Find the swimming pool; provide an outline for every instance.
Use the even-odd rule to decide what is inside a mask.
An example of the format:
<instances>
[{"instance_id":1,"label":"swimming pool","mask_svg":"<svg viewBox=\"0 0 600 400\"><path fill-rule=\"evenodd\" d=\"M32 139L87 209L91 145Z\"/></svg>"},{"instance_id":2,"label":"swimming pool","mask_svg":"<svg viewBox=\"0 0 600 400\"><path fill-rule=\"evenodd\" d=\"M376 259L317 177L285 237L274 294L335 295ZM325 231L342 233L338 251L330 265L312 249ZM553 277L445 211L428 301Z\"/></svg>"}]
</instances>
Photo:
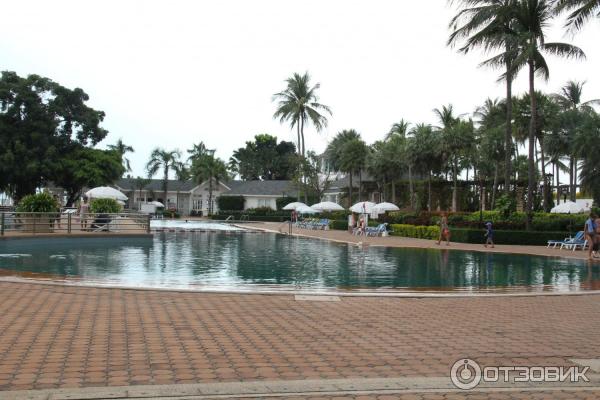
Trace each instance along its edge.
<instances>
[{"instance_id":1,"label":"swimming pool","mask_svg":"<svg viewBox=\"0 0 600 400\"><path fill-rule=\"evenodd\" d=\"M580 260L511 254L472 252L454 250L363 247L314 239L282 236L277 234L224 232L220 233L171 233L161 232L150 238L111 238L25 239L0 241L0 275L7 276L65 279L87 283L138 287L234 290L285 289L315 291L332 290L373 291L456 291L461 292L499 290L508 291L551 291L562 292L600 289L600 271Z\"/></svg>"},{"instance_id":2,"label":"swimming pool","mask_svg":"<svg viewBox=\"0 0 600 400\"><path fill-rule=\"evenodd\" d=\"M150 225L151 229L156 230L172 229L177 230L198 230L221 231L242 231L242 229L226 223L217 223L205 221L189 220L151 220Z\"/></svg>"}]
</instances>

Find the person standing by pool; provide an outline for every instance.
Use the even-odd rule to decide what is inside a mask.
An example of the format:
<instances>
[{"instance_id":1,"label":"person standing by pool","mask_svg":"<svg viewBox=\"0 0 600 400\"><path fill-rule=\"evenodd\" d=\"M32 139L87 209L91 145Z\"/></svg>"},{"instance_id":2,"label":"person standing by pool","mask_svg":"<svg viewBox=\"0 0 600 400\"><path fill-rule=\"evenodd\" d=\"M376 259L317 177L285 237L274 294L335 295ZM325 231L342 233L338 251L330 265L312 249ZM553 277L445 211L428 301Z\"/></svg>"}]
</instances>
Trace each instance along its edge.
<instances>
[{"instance_id":1,"label":"person standing by pool","mask_svg":"<svg viewBox=\"0 0 600 400\"><path fill-rule=\"evenodd\" d=\"M80 222L81 226L81 230L85 230L87 227L87 215L89 211L89 206L87 202L89 200L84 195L82 203L80 204L79 211Z\"/></svg>"},{"instance_id":2,"label":"person standing by pool","mask_svg":"<svg viewBox=\"0 0 600 400\"><path fill-rule=\"evenodd\" d=\"M491 244L491 248L494 248L493 233L493 229L491 220L485 224L486 228L486 234L485 232L486 240L483 246L487 248L487 244Z\"/></svg>"},{"instance_id":3,"label":"person standing by pool","mask_svg":"<svg viewBox=\"0 0 600 400\"><path fill-rule=\"evenodd\" d=\"M594 246L597 237L596 232L597 227L595 221L597 217L594 213L591 213L585 223L584 227L585 237L588 243L588 256L590 260L592 258L592 254L594 250Z\"/></svg>"},{"instance_id":4,"label":"person standing by pool","mask_svg":"<svg viewBox=\"0 0 600 400\"><path fill-rule=\"evenodd\" d=\"M444 212L440 220L440 234L437 243L439 246L442 240L446 240L446 244L448 247L450 238L450 233L447 216Z\"/></svg>"}]
</instances>

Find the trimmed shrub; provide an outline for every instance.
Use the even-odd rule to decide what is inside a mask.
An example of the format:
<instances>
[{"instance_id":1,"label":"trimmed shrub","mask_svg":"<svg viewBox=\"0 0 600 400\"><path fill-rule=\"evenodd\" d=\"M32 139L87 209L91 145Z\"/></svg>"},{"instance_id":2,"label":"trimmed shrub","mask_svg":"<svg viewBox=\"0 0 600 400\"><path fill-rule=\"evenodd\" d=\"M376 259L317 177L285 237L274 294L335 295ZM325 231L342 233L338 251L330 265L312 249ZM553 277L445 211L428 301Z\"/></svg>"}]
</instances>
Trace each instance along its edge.
<instances>
[{"instance_id":1,"label":"trimmed shrub","mask_svg":"<svg viewBox=\"0 0 600 400\"><path fill-rule=\"evenodd\" d=\"M53 213L59 211L59 205L55 198L48 193L43 192L35 194L24 196L20 201L16 209L19 212L34 212Z\"/></svg>"},{"instance_id":2,"label":"trimmed shrub","mask_svg":"<svg viewBox=\"0 0 600 400\"><path fill-rule=\"evenodd\" d=\"M330 220L329 225L330 229L335 230L347 230L348 228L348 221L346 220Z\"/></svg>"},{"instance_id":3,"label":"trimmed shrub","mask_svg":"<svg viewBox=\"0 0 600 400\"><path fill-rule=\"evenodd\" d=\"M277 210L282 210L286 205L290 203L296 202L298 201L296 197L293 197L288 196L284 197L278 198L276 200L276 206Z\"/></svg>"},{"instance_id":4,"label":"trimmed shrub","mask_svg":"<svg viewBox=\"0 0 600 400\"><path fill-rule=\"evenodd\" d=\"M218 196L217 202L219 210L244 210L245 200L243 196Z\"/></svg>"},{"instance_id":5,"label":"trimmed shrub","mask_svg":"<svg viewBox=\"0 0 600 400\"><path fill-rule=\"evenodd\" d=\"M117 201L113 199L92 199L90 203L90 209L92 213L102 214L106 214L117 213L121 211L121 207Z\"/></svg>"},{"instance_id":6,"label":"trimmed shrub","mask_svg":"<svg viewBox=\"0 0 600 400\"><path fill-rule=\"evenodd\" d=\"M391 224L392 231L392 235L405 237L427 239L433 239L437 240L439 236L439 226L425 226L421 225L419 226L404 224Z\"/></svg>"}]
</instances>

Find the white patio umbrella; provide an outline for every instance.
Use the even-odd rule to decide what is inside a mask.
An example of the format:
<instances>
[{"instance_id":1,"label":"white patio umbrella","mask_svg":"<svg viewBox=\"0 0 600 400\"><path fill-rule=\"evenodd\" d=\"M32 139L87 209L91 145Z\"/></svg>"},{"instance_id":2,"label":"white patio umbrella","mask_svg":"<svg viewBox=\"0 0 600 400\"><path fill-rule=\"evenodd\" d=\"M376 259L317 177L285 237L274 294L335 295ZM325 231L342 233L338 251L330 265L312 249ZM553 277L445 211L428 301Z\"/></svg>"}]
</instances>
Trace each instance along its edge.
<instances>
[{"instance_id":1,"label":"white patio umbrella","mask_svg":"<svg viewBox=\"0 0 600 400\"><path fill-rule=\"evenodd\" d=\"M552 213L575 214L584 212L584 207L580 204L570 201L566 202L552 208L550 212Z\"/></svg>"},{"instance_id":2,"label":"white patio umbrella","mask_svg":"<svg viewBox=\"0 0 600 400\"><path fill-rule=\"evenodd\" d=\"M308 207L307 205L301 202L292 202L283 207L283 210L296 210L296 212L299 207Z\"/></svg>"},{"instance_id":3,"label":"white patio umbrella","mask_svg":"<svg viewBox=\"0 0 600 400\"><path fill-rule=\"evenodd\" d=\"M357 213L369 214L373 212L373 208L376 204L372 202L366 201L363 202L360 202L353 205L350 209L352 212Z\"/></svg>"},{"instance_id":4,"label":"white patio umbrella","mask_svg":"<svg viewBox=\"0 0 600 400\"><path fill-rule=\"evenodd\" d=\"M158 201L151 201L153 202L148 203L157 207L164 207L164 204Z\"/></svg>"},{"instance_id":5,"label":"white patio umbrella","mask_svg":"<svg viewBox=\"0 0 600 400\"><path fill-rule=\"evenodd\" d=\"M308 206L304 205L297 208L294 210L300 214L315 214L320 212Z\"/></svg>"},{"instance_id":6,"label":"white patio umbrella","mask_svg":"<svg viewBox=\"0 0 600 400\"><path fill-rule=\"evenodd\" d=\"M374 210L380 214L384 213L388 211L399 211L399 207L398 207L394 204L387 202L377 203L373 208Z\"/></svg>"},{"instance_id":7,"label":"white patio umbrella","mask_svg":"<svg viewBox=\"0 0 600 400\"><path fill-rule=\"evenodd\" d=\"M310 207L315 210L322 211L343 211L344 209L342 206L334 202L326 201L325 202L321 202L313 205Z\"/></svg>"},{"instance_id":8,"label":"white patio umbrella","mask_svg":"<svg viewBox=\"0 0 600 400\"><path fill-rule=\"evenodd\" d=\"M111 199L124 201L128 200L128 197L118 190L110 187L102 186L88 190L85 194L88 198L101 199Z\"/></svg>"}]
</instances>

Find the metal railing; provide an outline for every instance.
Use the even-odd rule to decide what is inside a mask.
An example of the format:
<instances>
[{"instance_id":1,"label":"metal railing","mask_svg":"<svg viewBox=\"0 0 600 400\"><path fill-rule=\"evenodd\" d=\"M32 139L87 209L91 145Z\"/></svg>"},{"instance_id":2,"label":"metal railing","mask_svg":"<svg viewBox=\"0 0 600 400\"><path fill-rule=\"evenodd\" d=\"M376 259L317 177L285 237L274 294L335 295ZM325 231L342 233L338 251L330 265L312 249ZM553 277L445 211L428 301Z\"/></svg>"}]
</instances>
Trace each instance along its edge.
<instances>
[{"instance_id":1,"label":"metal railing","mask_svg":"<svg viewBox=\"0 0 600 400\"><path fill-rule=\"evenodd\" d=\"M60 213L4 212L0 212L0 237L11 233L22 234L42 234L57 233L61 234L106 232L121 233L150 233L150 215L130 211L119 213L88 213L81 215L71 210Z\"/></svg>"}]
</instances>

